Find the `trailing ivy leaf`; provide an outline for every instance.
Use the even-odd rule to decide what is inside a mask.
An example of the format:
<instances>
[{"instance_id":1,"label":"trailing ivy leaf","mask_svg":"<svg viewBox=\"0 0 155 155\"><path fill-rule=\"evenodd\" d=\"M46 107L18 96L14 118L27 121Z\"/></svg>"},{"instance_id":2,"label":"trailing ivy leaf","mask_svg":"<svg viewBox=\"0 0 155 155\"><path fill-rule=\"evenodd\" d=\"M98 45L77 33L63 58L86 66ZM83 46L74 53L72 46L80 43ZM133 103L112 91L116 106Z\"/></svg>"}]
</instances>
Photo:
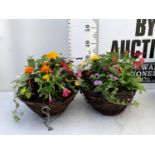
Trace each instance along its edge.
<instances>
[{"instance_id":1,"label":"trailing ivy leaf","mask_svg":"<svg viewBox=\"0 0 155 155\"><path fill-rule=\"evenodd\" d=\"M20 96L24 96L27 90L26 87L22 87L24 88L21 88L19 94Z\"/></svg>"},{"instance_id":2,"label":"trailing ivy leaf","mask_svg":"<svg viewBox=\"0 0 155 155\"><path fill-rule=\"evenodd\" d=\"M20 105L18 104L20 103L16 102L16 109L18 109Z\"/></svg>"},{"instance_id":3,"label":"trailing ivy leaf","mask_svg":"<svg viewBox=\"0 0 155 155\"><path fill-rule=\"evenodd\" d=\"M20 106L17 100L17 96L15 96L14 100L15 106L15 110L13 111L12 112L13 117L16 122L20 121L20 119L23 114L24 113L19 113L18 110L19 106Z\"/></svg>"},{"instance_id":4,"label":"trailing ivy leaf","mask_svg":"<svg viewBox=\"0 0 155 155\"><path fill-rule=\"evenodd\" d=\"M13 111L12 113L15 121L17 122L20 121L20 117L18 116L16 111Z\"/></svg>"},{"instance_id":5,"label":"trailing ivy leaf","mask_svg":"<svg viewBox=\"0 0 155 155\"><path fill-rule=\"evenodd\" d=\"M139 105L139 103L135 100L134 100L133 104L137 109Z\"/></svg>"}]
</instances>

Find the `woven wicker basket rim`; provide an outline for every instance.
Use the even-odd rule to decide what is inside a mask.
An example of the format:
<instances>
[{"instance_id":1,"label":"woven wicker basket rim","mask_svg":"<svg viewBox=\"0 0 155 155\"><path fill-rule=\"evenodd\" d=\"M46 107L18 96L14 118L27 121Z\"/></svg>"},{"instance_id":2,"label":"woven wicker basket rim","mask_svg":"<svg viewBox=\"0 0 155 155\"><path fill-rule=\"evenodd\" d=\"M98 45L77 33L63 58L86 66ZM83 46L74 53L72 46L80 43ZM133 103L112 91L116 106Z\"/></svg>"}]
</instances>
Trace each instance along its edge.
<instances>
[{"instance_id":1,"label":"woven wicker basket rim","mask_svg":"<svg viewBox=\"0 0 155 155\"><path fill-rule=\"evenodd\" d=\"M40 106L45 106L56 107L56 106L65 104L71 100L71 99L75 97L77 93L72 93L72 95L71 95L67 98L61 101L59 100L57 100L53 103L49 104L41 102L37 102L29 100L27 100L19 98L22 102L25 102L29 104L30 105L34 105L34 103L37 107L37 105Z\"/></svg>"}]
</instances>

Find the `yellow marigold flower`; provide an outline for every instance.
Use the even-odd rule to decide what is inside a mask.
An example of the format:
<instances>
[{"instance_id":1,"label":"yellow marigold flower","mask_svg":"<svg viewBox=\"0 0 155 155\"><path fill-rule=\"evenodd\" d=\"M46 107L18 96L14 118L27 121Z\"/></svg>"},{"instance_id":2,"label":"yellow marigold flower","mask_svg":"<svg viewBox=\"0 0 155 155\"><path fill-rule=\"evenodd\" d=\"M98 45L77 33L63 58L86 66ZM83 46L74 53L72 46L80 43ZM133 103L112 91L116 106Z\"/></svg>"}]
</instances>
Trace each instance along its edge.
<instances>
[{"instance_id":1,"label":"yellow marigold flower","mask_svg":"<svg viewBox=\"0 0 155 155\"><path fill-rule=\"evenodd\" d=\"M50 79L50 75L48 74L44 74L46 75L42 76L42 79L46 80L48 83Z\"/></svg>"},{"instance_id":2,"label":"yellow marigold flower","mask_svg":"<svg viewBox=\"0 0 155 155\"><path fill-rule=\"evenodd\" d=\"M51 71L51 68L49 66L45 65L43 67L42 66L40 70L43 72L49 73L47 72Z\"/></svg>"},{"instance_id":3,"label":"yellow marigold flower","mask_svg":"<svg viewBox=\"0 0 155 155\"><path fill-rule=\"evenodd\" d=\"M100 56L95 55L91 57L90 60L92 61L96 61L100 59Z\"/></svg>"},{"instance_id":4,"label":"yellow marigold flower","mask_svg":"<svg viewBox=\"0 0 155 155\"><path fill-rule=\"evenodd\" d=\"M80 86L79 82L77 81L74 82L75 86Z\"/></svg>"},{"instance_id":5,"label":"yellow marigold flower","mask_svg":"<svg viewBox=\"0 0 155 155\"><path fill-rule=\"evenodd\" d=\"M27 66L25 69L25 74L29 74L33 72L34 72L34 68L30 66Z\"/></svg>"},{"instance_id":6,"label":"yellow marigold flower","mask_svg":"<svg viewBox=\"0 0 155 155\"><path fill-rule=\"evenodd\" d=\"M49 59L56 59L58 57L58 53L54 51L52 51L48 53L47 56Z\"/></svg>"}]
</instances>

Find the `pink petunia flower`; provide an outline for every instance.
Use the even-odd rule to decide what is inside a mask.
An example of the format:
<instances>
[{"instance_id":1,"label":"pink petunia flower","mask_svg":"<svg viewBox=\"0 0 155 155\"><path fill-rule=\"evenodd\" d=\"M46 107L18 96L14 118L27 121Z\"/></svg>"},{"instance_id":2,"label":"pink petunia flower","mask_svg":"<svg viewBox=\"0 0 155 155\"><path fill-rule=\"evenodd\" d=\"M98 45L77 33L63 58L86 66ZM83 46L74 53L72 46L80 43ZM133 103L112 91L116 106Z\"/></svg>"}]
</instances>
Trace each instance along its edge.
<instances>
[{"instance_id":1,"label":"pink petunia flower","mask_svg":"<svg viewBox=\"0 0 155 155\"><path fill-rule=\"evenodd\" d=\"M68 97L71 93L71 91L69 89L65 88L64 87L62 96L64 97Z\"/></svg>"},{"instance_id":2,"label":"pink petunia flower","mask_svg":"<svg viewBox=\"0 0 155 155\"><path fill-rule=\"evenodd\" d=\"M144 58L140 58L139 61L134 62L134 66L136 70L137 69L141 68L141 66L142 66L144 62Z\"/></svg>"},{"instance_id":3,"label":"pink petunia flower","mask_svg":"<svg viewBox=\"0 0 155 155\"><path fill-rule=\"evenodd\" d=\"M141 55L143 55L143 52L137 51L136 51L134 55L138 57Z\"/></svg>"},{"instance_id":4,"label":"pink petunia flower","mask_svg":"<svg viewBox=\"0 0 155 155\"><path fill-rule=\"evenodd\" d=\"M76 74L77 77L81 78L82 76L81 70L78 70Z\"/></svg>"},{"instance_id":5,"label":"pink petunia flower","mask_svg":"<svg viewBox=\"0 0 155 155\"><path fill-rule=\"evenodd\" d=\"M121 73L122 71L122 69L118 66L117 65L113 66L115 69L117 73Z\"/></svg>"},{"instance_id":6,"label":"pink petunia flower","mask_svg":"<svg viewBox=\"0 0 155 155\"><path fill-rule=\"evenodd\" d=\"M145 61L145 59L144 58L140 58L139 60L141 64L142 65Z\"/></svg>"},{"instance_id":7,"label":"pink petunia flower","mask_svg":"<svg viewBox=\"0 0 155 155\"><path fill-rule=\"evenodd\" d=\"M68 65L67 63L66 65L66 63L62 61L62 63L61 61L62 71L69 71L70 69Z\"/></svg>"}]
</instances>

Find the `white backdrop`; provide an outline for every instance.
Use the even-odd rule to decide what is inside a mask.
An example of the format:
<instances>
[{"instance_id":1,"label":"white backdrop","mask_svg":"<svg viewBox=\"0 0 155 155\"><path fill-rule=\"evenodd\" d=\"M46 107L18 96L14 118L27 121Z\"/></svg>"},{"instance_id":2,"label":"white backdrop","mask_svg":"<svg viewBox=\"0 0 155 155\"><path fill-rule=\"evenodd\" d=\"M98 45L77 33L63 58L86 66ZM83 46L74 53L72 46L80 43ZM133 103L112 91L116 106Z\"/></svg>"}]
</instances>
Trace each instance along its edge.
<instances>
[{"instance_id":1,"label":"white backdrop","mask_svg":"<svg viewBox=\"0 0 155 155\"><path fill-rule=\"evenodd\" d=\"M12 89L11 81L14 80L19 73L23 72L24 66L26 64L26 60L27 56L32 56L30 55L38 56L42 54L51 50L55 50L64 54L64 56L69 56L68 37L68 29L67 20L63 19L57 19L53 20L49 19L44 20L38 19L40 20L0 20L0 91L8 91Z\"/></svg>"}]
</instances>

